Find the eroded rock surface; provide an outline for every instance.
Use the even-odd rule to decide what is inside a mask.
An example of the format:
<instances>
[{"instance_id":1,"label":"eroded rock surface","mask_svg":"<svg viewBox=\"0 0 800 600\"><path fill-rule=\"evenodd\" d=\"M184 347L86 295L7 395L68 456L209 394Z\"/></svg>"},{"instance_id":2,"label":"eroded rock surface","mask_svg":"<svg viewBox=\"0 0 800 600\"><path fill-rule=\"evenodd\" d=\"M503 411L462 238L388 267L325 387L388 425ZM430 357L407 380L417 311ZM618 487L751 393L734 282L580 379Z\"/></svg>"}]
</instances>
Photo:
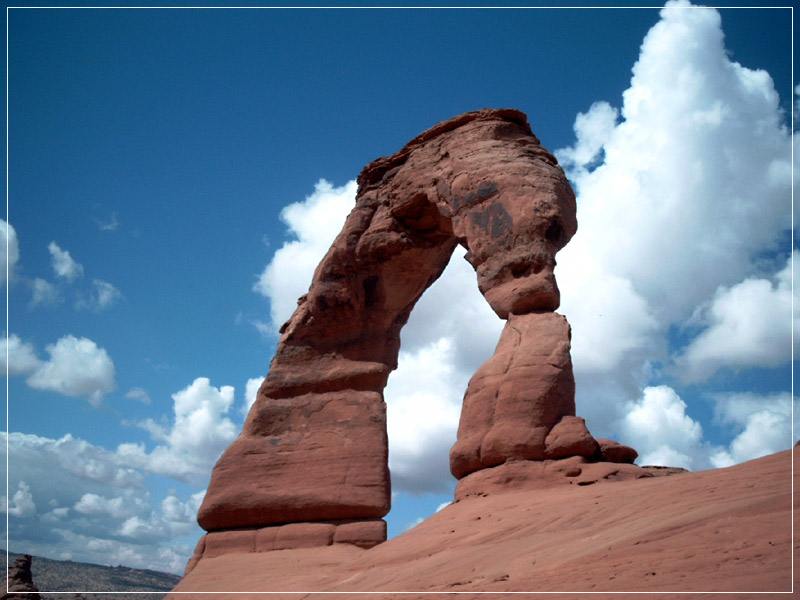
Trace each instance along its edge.
<instances>
[{"instance_id":1,"label":"eroded rock surface","mask_svg":"<svg viewBox=\"0 0 800 600\"><path fill-rule=\"evenodd\" d=\"M454 117L423 133L394 155L373 161L360 175L356 203L343 228L315 272L311 287L282 329L277 351L241 434L216 465L197 521L209 532L199 551L202 556L232 548L278 548L258 541L285 526L303 534L279 533L280 547L343 542L368 547L386 532L382 518L390 508L385 411L382 392L390 372L397 366L401 330L419 297L441 274L457 244L467 248L466 258L476 270L478 287L499 318L508 320L494 356L477 371L466 393L458 440L451 454L451 470L457 478L513 460L534 461L599 456L599 447L575 412L569 324L553 311L559 306L559 292L554 277L555 255L576 232L575 197L561 168L532 133L523 112L485 109Z\"/></svg>"},{"instance_id":2,"label":"eroded rock surface","mask_svg":"<svg viewBox=\"0 0 800 600\"><path fill-rule=\"evenodd\" d=\"M39 600L40 596L38 590L33 581L31 569L32 557L29 555L24 555L16 559L14 565L10 566L2 584L0 591L0 600L18 600L22 599L33 600Z\"/></svg>"},{"instance_id":3,"label":"eroded rock surface","mask_svg":"<svg viewBox=\"0 0 800 600\"><path fill-rule=\"evenodd\" d=\"M564 418L575 414L575 388L570 355L570 328L565 318L553 312L534 312L521 315L510 315L493 356L482 365L471 379L464 399L458 433L458 440L451 451L451 472L459 479L476 470L497 465L512 459L543 460L546 454L546 440L556 424ZM551 440L551 454L567 456L585 451L581 446L585 429L581 430L564 424ZM590 445L588 455L594 454L596 445Z\"/></svg>"}]
</instances>

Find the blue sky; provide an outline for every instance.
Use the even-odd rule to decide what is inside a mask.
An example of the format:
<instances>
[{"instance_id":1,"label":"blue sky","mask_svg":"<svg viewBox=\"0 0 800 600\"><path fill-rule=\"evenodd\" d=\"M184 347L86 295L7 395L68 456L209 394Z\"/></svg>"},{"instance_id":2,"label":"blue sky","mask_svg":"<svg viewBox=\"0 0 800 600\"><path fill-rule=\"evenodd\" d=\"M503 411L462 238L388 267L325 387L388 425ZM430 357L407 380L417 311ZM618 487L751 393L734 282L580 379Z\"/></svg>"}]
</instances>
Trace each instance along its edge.
<instances>
[{"instance_id":1,"label":"blue sky","mask_svg":"<svg viewBox=\"0 0 800 600\"><path fill-rule=\"evenodd\" d=\"M578 411L596 437L613 437L638 448L643 461L705 469L740 462L791 445L792 221L791 119L793 104L791 9L700 9L682 5L633 9L9 9L8 14L8 213L2 231L7 240L8 491L9 548L52 557L181 571L201 531L193 521L215 459L238 433L255 387L266 373L283 322L353 203L355 177L370 160L392 153L424 129L461 112L484 107L515 107L527 113L535 135L558 156L579 196L579 233L558 258L563 312L572 323ZM395 536L453 497L446 456L455 434L461 397L472 372L491 354L502 325L481 298L467 263L456 255L442 279L422 298L404 333L400 364L387 389L394 506L387 520Z\"/></svg>"}]
</instances>

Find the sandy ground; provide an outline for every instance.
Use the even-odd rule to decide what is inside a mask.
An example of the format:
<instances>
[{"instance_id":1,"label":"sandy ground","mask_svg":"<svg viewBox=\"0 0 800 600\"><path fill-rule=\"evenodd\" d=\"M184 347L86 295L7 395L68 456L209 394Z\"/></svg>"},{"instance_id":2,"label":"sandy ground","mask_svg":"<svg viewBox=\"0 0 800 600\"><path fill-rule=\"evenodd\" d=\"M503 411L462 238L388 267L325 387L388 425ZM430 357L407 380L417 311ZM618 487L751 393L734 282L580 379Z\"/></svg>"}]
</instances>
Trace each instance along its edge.
<instances>
[{"instance_id":1,"label":"sandy ground","mask_svg":"<svg viewBox=\"0 0 800 600\"><path fill-rule=\"evenodd\" d=\"M427 598L482 599L515 597L606 600L625 598L660 598L745 600L767 591L769 600L798 597L793 595L793 555L799 554L798 499L792 497L792 485L800 468L800 448L728 468L647 479L545 489L521 489L465 499L447 507L408 532L367 551L343 544L321 548L229 555L201 560L167 598L174 600L218 598L357 599L372 598L406 600Z\"/></svg>"}]
</instances>

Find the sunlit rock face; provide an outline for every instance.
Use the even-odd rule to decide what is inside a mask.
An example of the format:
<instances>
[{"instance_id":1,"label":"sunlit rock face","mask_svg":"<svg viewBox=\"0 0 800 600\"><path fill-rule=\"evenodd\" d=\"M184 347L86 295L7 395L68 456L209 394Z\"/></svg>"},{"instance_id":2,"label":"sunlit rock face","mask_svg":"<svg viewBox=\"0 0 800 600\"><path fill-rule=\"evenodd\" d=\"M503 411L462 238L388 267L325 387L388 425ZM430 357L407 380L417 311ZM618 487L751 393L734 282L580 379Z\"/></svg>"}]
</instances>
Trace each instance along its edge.
<instances>
[{"instance_id":1,"label":"sunlit rock face","mask_svg":"<svg viewBox=\"0 0 800 600\"><path fill-rule=\"evenodd\" d=\"M335 525L364 519L369 546L375 542L376 522L390 510L390 489L385 409L382 393L389 374L397 365L401 331L419 297L442 273L458 243L467 249L466 258L476 270L478 287L499 317L508 320L494 356L477 371L466 394L457 443L451 453L451 471L458 477L514 459L534 460L596 454L599 448L581 422L564 420L575 415L569 324L554 312L560 301L554 274L555 255L577 231L575 196L561 168L532 133L523 112L487 109L464 114L427 129L394 155L373 161L360 175L356 203L343 228L315 272L311 287L283 328L277 351L241 434L217 462L197 521L209 532L321 521ZM458 311L458 298L454 298L452 310ZM349 534L346 543L359 543Z\"/></svg>"}]
</instances>

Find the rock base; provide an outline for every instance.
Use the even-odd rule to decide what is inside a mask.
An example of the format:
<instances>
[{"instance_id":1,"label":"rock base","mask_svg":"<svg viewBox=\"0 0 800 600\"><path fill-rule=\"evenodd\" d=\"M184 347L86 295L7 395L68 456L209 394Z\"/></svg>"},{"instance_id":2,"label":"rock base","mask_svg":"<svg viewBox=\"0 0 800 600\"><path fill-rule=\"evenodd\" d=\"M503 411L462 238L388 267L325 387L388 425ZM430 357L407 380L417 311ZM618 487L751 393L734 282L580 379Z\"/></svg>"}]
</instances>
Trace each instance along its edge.
<instances>
[{"instance_id":1,"label":"rock base","mask_svg":"<svg viewBox=\"0 0 800 600\"><path fill-rule=\"evenodd\" d=\"M256 553L283 550L329 546L335 544L349 544L364 548L370 548L386 540L386 522L381 519L374 520L352 520L294 523L256 528L247 528L209 532L201 538L197 545L193 556L187 565L184 575L188 574L202 558L213 558L227 554Z\"/></svg>"}]
</instances>

